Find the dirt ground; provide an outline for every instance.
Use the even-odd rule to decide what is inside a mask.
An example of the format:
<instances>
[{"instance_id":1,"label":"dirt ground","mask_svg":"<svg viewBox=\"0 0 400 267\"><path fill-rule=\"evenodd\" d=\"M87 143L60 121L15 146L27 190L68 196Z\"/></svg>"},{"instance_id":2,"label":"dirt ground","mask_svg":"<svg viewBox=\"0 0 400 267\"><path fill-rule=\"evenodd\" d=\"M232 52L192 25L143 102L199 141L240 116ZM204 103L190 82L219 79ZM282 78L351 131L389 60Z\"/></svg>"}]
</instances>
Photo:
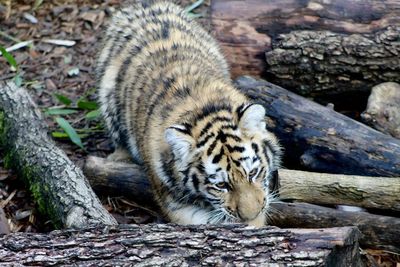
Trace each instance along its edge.
<instances>
[{"instance_id":1,"label":"dirt ground","mask_svg":"<svg viewBox=\"0 0 400 267\"><path fill-rule=\"evenodd\" d=\"M11 52L18 64L18 71L13 71L5 59L0 56L0 80L12 79L18 72L22 79L23 84L27 87L37 105L44 111L49 108L63 106L54 94L60 94L75 102L84 97L89 101L96 101L94 69L99 40L103 28L112 12L122 4L124 0L110 0L106 1L96 0L15 1L7 0L0 0L0 45L7 48L23 41L33 41L30 45ZM0 150L0 207L4 209L11 231L40 232L53 230L51 224L38 214L30 194L13 172L3 168L2 154ZM112 152L112 147L100 119L90 120L86 119L87 110L82 110L77 113L63 116L74 128L83 130L86 136L83 140L84 150L78 147L67 139L56 138L58 145L64 149L70 158L81 167L87 155L104 156ZM144 211L139 209L136 204L124 198L101 196L104 205L116 218L121 223L144 223L156 221L154 217ZM383 266L396 266L394 261L390 260L382 253L371 251L370 254L375 254L375 258ZM210 0L194 11L203 15L202 23L206 24ZM53 116L46 116L50 131L60 131L59 127L55 122ZM186 6L195 1L183 0L181 5ZM62 40L62 44L55 44L49 40Z\"/></svg>"}]
</instances>

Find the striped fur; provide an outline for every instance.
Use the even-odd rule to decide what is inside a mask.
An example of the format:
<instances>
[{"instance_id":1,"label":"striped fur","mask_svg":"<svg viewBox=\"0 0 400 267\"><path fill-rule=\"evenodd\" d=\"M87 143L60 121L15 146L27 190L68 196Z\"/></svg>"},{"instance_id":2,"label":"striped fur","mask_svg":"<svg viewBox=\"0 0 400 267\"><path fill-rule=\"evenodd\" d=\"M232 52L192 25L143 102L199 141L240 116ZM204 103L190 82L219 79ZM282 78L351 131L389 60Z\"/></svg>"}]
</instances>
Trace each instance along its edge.
<instances>
[{"instance_id":1,"label":"striped fur","mask_svg":"<svg viewBox=\"0 0 400 267\"><path fill-rule=\"evenodd\" d=\"M219 50L217 43L195 22L190 20L182 9L174 4L162 1L151 1L124 8L115 14L104 36L103 47L98 57L97 70L102 113L118 152L128 150L133 159L146 167L158 203L166 218L173 222L185 224L216 223L242 221L255 225L263 225L269 197L268 188L271 175L279 167L280 148L274 135L266 130L264 119L265 111L262 106L249 103L247 98L233 87L226 62Z\"/></svg>"}]
</instances>

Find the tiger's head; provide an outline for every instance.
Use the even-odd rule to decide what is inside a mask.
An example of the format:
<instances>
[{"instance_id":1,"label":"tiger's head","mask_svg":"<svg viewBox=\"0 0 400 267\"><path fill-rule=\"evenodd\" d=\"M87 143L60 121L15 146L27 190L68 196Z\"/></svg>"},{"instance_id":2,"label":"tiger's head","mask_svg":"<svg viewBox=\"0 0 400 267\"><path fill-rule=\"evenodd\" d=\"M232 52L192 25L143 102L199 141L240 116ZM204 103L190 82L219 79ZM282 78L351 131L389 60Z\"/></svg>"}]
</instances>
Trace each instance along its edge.
<instances>
[{"instance_id":1,"label":"tiger's head","mask_svg":"<svg viewBox=\"0 0 400 267\"><path fill-rule=\"evenodd\" d=\"M206 116L197 121L195 126L190 129L184 125L174 125L166 130L165 137L173 152L175 165L182 185L190 190L190 194L198 195L213 208L208 221L212 223L227 222L241 222L250 223L259 217L265 218L265 212L271 199L270 184L272 177L279 167L281 151L277 138L273 134L266 130L265 113L263 106L256 104L247 104L234 109L221 109Z\"/></svg>"}]
</instances>

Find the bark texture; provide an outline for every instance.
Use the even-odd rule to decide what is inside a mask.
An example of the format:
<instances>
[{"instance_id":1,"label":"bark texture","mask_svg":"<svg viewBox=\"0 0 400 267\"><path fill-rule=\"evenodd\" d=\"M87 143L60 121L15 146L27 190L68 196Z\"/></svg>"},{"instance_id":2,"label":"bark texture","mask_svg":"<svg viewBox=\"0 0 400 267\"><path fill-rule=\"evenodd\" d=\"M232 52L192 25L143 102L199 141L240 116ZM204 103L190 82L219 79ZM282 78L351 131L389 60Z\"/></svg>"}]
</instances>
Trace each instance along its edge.
<instances>
[{"instance_id":1,"label":"bark texture","mask_svg":"<svg viewBox=\"0 0 400 267\"><path fill-rule=\"evenodd\" d=\"M377 248L384 249L400 253L400 218L374 215L364 212L349 212L332 209L304 203L271 203L270 223L280 227L303 227L312 228L346 226L353 225L358 226L362 233L361 245L365 248ZM98 193L104 193L108 195L120 196L124 196L132 200L146 208L157 212L157 208L150 190L150 185L146 177L144 172L138 165L118 162L111 162L101 158L93 157L88 157L84 171L90 182L95 190L102 190ZM284 176L282 182L292 179L293 174L288 175L287 171L280 170L280 176ZM297 190L305 190L305 194L310 193L302 187ZM281 196L285 195L284 189Z\"/></svg>"},{"instance_id":2,"label":"bark texture","mask_svg":"<svg viewBox=\"0 0 400 267\"><path fill-rule=\"evenodd\" d=\"M358 230L352 227L321 229L279 229L275 227L268 227L260 229L251 229L242 225L212 226L185 226L155 224L151 225L122 225L118 227L95 228L79 231L70 230L62 231L55 231L48 234L40 234L18 233L0 238L0 253L4 266L8 263L12 264L16 262L27 265L102 266L210 266L221 266L227 264L234 266L282 266L288 264L292 266L360 266L360 260L358 244Z\"/></svg>"},{"instance_id":3,"label":"bark texture","mask_svg":"<svg viewBox=\"0 0 400 267\"><path fill-rule=\"evenodd\" d=\"M261 0L240 1L230 0L214 0L212 4L212 23L216 37L220 42L231 64L233 76L244 75L253 75L261 77L267 77L269 81L303 94L314 96L339 94L345 92L368 92L373 86L383 82L400 80L400 2L390 0L376 1L336 0L332 1L316 0L307 0L303 1L291 0L282 1L278 0L267 1Z\"/></svg>"},{"instance_id":4,"label":"bark texture","mask_svg":"<svg viewBox=\"0 0 400 267\"><path fill-rule=\"evenodd\" d=\"M0 111L2 115L0 119L0 133L1 143L5 152L5 164L19 173L23 177L37 204L40 212L52 220L56 227L82 227L92 224L104 224L111 225L116 224L116 220L104 209L80 169L72 163L61 149L57 148L53 140L49 137L47 125L44 121L40 112L35 105L25 89L19 88L12 82L2 83L0 85Z\"/></svg>"},{"instance_id":5,"label":"bark texture","mask_svg":"<svg viewBox=\"0 0 400 267\"><path fill-rule=\"evenodd\" d=\"M275 211L270 224L282 227L293 227L306 228L325 227L356 226L362 234L360 240L360 245L365 248L370 248L386 250L396 253L400 253L400 218L391 217L387 216L375 215L365 212L349 212L337 210L306 203L274 203L273 207Z\"/></svg>"},{"instance_id":6,"label":"bark texture","mask_svg":"<svg viewBox=\"0 0 400 267\"><path fill-rule=\"evenodd\" d=\"M374 176L387 176L400 177L400 140L384 134L334 111L263 80L257 80L250 77L241 77L236 80L236 86L253 101L261 104L266 108L267 122L267 127L278 136L285 150L284 166L293 169L300 167L309 170L322 172Z\"/></svg>"}]
</instances>

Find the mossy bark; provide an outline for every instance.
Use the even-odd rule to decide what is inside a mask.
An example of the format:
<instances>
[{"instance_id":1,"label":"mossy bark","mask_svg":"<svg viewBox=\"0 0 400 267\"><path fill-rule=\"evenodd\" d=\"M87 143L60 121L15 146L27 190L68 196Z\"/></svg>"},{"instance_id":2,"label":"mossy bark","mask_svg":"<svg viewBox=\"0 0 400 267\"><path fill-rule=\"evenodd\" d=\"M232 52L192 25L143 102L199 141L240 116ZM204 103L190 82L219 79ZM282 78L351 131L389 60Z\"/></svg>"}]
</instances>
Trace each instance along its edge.
<instances>
[{"instance_id":1,"label":"mossy bark","mask_svg":"<svg viewBox=\"0 0 400 267\"><path fill-rule=\"evenodd\" d=\"M4 162L7 168L11 168L17 172L27 185L33 196L40 212L51 220L55 227L81 227L91 224L116 224L115 220L102 206L99 200L90 187L81 170L70 161L65 153L55 145L54 141L49 137L47 125L44 121L40 112L36 107L27 92L23 88L19 88L12 82L4 83L3 81L0 85L0 110L2 114L0 118L0 138L3 151Z\"/></svg>"}]
</instances>

